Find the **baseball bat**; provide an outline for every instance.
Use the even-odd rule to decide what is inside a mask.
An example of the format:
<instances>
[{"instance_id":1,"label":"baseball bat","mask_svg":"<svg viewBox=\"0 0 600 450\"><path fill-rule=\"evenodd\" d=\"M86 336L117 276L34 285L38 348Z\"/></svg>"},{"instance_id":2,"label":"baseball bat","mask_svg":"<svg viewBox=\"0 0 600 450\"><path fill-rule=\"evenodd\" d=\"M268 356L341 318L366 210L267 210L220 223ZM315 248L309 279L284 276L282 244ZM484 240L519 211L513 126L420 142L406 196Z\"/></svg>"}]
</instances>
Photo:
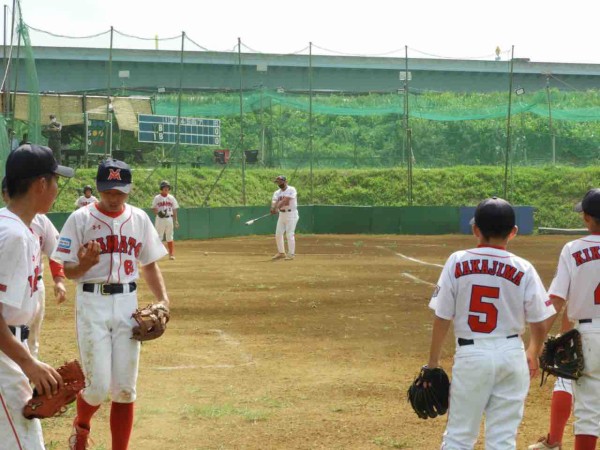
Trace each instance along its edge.
<instances>
[{"instance_id":1,"label":"baseball bat","mask_svg":"<svg viewBox=\"0 0 600 450\"><path fill-rule=\"evenodd\" d=\"M271 215L271 213L268 213L264 215L254 219L250 220L246 222L245 221L245 225L251 225L255 222L261 219Z\"/></svg>"}]
</instances>

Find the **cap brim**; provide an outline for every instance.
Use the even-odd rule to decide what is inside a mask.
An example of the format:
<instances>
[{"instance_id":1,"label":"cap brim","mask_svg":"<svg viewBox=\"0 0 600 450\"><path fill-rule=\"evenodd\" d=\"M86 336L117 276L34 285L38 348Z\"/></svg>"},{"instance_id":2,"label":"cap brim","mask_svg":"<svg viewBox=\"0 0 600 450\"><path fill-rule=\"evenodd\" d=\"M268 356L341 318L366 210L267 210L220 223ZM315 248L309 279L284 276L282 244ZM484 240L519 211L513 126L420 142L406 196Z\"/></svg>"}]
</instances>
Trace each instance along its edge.
<instances>
[{"instance_id":1,"label":"cap brim","mask_svg":"<svg viewBox=\"0 0 600 450\"><path fill-rule=\"evenodd\" d=\"M582 202L578 202L573 208L574 211L577 212L583 212Z\"/></svg>"},{"instance_id":2,"label":"cap brim","mask_svg":"<svg viewBox=\"0 0 600 450\"><path fill-rule=\"evenodd\" d=\"M130 193L132 185L130 184L124 184L106 181L104 182L97 182L97 191L102 192L110 190L117 190L126 194Z\"/></svg>"},{"instance_id":3,"label":"cap brim","mask_svg":"<svg viewBox=\"0 0 600 450\"><path fill-rule=\"evenodd\" d=\"M63 177L70 178L74 177L75 172L72 168L64 166L58 165L54 173L58 175Z\"/></svg>"}]
</instances>

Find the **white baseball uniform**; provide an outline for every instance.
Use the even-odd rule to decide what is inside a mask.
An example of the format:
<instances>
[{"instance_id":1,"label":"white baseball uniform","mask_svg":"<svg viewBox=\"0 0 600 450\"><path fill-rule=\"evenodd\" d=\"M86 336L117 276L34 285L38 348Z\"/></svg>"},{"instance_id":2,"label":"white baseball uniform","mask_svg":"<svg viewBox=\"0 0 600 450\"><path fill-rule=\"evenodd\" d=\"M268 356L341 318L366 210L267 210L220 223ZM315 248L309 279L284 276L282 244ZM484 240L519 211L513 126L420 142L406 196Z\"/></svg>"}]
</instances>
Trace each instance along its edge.
<instances>
[{"instance_id":1,"label":"white baseball uniform","mask_svg":"<svg viewBox=\"0 0 600 450\"><path fill-rule=\"evenodd\" d=\"M169 194L165 196L158 194L153 198L152 208L164 213L165 217L163 218L156 216L155 221L155 227L161 239L164 237L167 242L172 242L174 238L173 232L174 234L173 212L179 208L178 202L173 195Z\"/></svg>"},{"instance_id":2,"label":"white baseball uniform","mask_svg":"<svg viewBox=\"0 0 600 450\"><path fill-rule=\"evenodd\" d=\"M30 329L29 333L28 344L31 354L37 358L39 351L39 338L41 330L41 326L45 311L45 285L43 279L43 272L44 268L42 255L46 255L49 258L57 247L59 234L55 227L45 214L37 214L34 218L31 224L31 229L39 240L41 253L39 259L40 263L36 294L39 306L32 321L28 324Z\"/></svg>"},{"instance_id":3,"label":"white baseball uniform","mask_svg":"<svg viewBox=\"0 0 600 450\"><path fill-rule=\"evenodd\" d=\"M285 197L290 198L289 204L279 210L278 220L275 234L276 238L277 248L279 253L285 253L284 232L286 236L288 245L288 255L295 256L295 230L299 217L297 206L297 192L295 188L288 185L285 190L279 189L275 191L272 197L272 204L273 204Z\"/></svg>"},{"instance_id":4,"label":"white baseball uniform","mask_svg":"<svg viewBox=\"0 0 600 450\"><path fill-rule=\"evenodd\" d=\"M521 336L525 330L526 322L540 322L553 315L555 311L535 269L529 262L503 249L488 247L479 247L456 252L449 257L439 278L438 285L429 305L441 319L454 320L454 332L457 339L457 345L453 368L448 421L441 448L445 450L473 449L479 433L481 418L485 412L485 434L487 450L515 450L517 428L522 419L525 398L529 387L529 372Z\"/></svg>"},{"instance_id":5,"label":"white baseball uniform","mask_svg":"<svg viewBox=\"0 0 600 450\"><path fill-rule=\"evenodd\" d=\"M84 196L81 196L76 200L75 205L78 208L80 208L88 205L93 203L97 203L98 201L96 197L92 195L88 198Z\"/></svg>"},{"instance_id":6,"label":"white baseball uniform","mask_svg":"<svg viewBox=\"0 0 600 450\"><path fill-rule=\"evenodd\" d=\"M569 319L574 322L582 337L584 361L584 374L573 386L574 396L574 414L576 418L574 426L575 434L600 436L600 270L600 235L589 235L589 236L569 242L562 249L558 263L557 271L549 290L549 294L566 300L568 305L567 311Z\"/></svg>"},{"instance_id":7,"label":"white baseball uniform","mask_svg":"<svg viewBox=\"0 0 600 450\"><path fill-rule=\"evenodd\" d=\"M0 266L0 302L2 306L2 315L7 324L14 328L13 334L26 345L22 338L23 325L30 322L37 309L37 297L34 295L39 274L40 254L39 240L21 220L6 208L1 208L0 213L0 254L5 255ZM32 397L32 389L28 379L19 366L4 353L0 351L0 449L10 449L45 450L40 420L28 420L23 417L22 410L26 403Z\"/></svg>"},{"instance_id":8,"label":"white baseball uniform","mask_svg":"<svg viewBox=\"0 0 600 450\"><path fill-rule=\"evenodd\" d=\"M83 399L90 405L100 405L111 392L113 402L130 403L135 401L140 347L139 341L131 339L134 320L130 317L137 307L137 296L135 281L139 278L138 261L142 266L152 263L165 256L166 251L148 216L143 210L126 204L122 213L116 214L104 213L98 209L98 204L76 210L70 215L61 231L57 250L53 255L53 259L77 263L79 247L94 239L101 247L100 261L77 280L76 308L77 336L81 361L88 384L82 392ZM105 285L116 285L123 293L103 294L113 287Z\"/></svg>"}]
</instances>

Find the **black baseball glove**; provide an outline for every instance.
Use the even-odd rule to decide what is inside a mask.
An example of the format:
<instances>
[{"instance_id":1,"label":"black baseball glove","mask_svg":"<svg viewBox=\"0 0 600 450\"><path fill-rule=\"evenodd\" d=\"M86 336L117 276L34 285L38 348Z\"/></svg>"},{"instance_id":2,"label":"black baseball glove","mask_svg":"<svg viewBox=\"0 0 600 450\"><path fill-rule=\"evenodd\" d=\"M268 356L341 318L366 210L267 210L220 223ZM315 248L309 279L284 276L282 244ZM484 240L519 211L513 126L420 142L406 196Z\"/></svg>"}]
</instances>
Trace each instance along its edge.
<instances>
[{"instance_id":1,"label":"black baseball glove","mask_svg":"<svg viewBox=\"0 0 600 450\"><path fill-rule=\"evenodd\" d=\"M584 365L581 336L577 329L573 329L563 334L555 337L551 336L546 340L542 353L539 359L540 367L542 371L542 385L550 374L568 379L576 380L581 377L583 371Z\"/></svg>"},{"instance_id":2,"label":"black baseball glove","mask_svg":"<svg viewBox=\"0 0 600 450\"><path fill-rule=\"evenodd\" d=\"M434 418L447 412L449 403L450 381L445 371L441 368L435 368L431 369L424 365L419 374L408 389L407 398L418 417L423 419Z\"/></svg>"},{"instance_id":3,"label":"black baseball glove","mask_svg":"<svg viewBox=\"0 0 600 450\"><path fill-rule=\"evenodd\" d=\"M163 218L167 217L167 215L164 211L160 210L162 211L158 211L157 215L159 218Z\"/></svg>"}]
</instances>

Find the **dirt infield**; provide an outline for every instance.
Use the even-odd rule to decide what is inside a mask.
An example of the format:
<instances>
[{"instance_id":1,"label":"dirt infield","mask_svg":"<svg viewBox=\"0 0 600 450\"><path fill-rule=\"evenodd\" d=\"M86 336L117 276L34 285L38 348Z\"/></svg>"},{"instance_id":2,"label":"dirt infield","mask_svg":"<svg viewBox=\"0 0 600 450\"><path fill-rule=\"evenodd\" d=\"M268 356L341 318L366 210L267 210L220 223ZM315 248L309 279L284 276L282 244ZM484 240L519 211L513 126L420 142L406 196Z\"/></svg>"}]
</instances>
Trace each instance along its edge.
<instances>
[{"instance_id":1,"label":"dirt infield","mask_svg":"<svg viewBox=\"0 0 600 450\"><path fill-rule=\"evenodd\" d=\"M258 236L177 243L177 259L160 263L172 300L173 318L163 338L143 345L134 430L130 447L134 450L209 449L408 449L429 450L438 449L446 418L424 421L417 418L406 402L405 391L428 354L432 314L426 306L442 264L452 251L473 245L473 238L464 236L298 236L298 255L294 261L269 261L275 250L273 237ZM69 285L69 302L58 308L50 298L42 333L41 358L52 365L76 356L73 296L73 285ZM509 249L535 263L546 285L551 281L561 246L571 238L564 236L518 237ZM539 388L539 378L532 383L516 448L523 449L547 430L552 381ZM48 449L65 449L75 411L71 407L65 416L43 422ZM93 449L111 449L108 416L111 403L107 400L92 422ZM447 338L443 361L444 368L452 368L453 340ZM139 303L151 302L148 290L142 285ZM568 425L564 446L572 449L572 430Z\"/></svg>"}]
</instances>

